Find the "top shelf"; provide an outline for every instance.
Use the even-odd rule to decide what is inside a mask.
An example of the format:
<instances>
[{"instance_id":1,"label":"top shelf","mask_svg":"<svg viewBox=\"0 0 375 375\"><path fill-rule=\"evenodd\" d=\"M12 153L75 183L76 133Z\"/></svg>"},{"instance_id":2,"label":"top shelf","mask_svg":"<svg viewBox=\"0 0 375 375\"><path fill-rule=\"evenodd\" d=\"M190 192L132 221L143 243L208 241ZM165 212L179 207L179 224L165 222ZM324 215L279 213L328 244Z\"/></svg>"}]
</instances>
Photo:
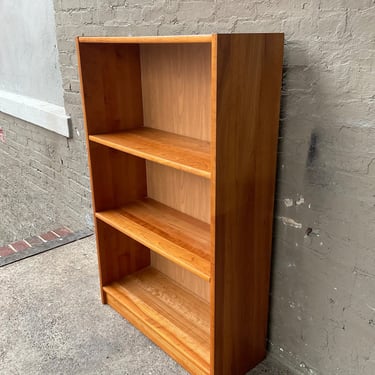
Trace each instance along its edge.
<instances>
[{"instance_id":1,"label":"top shelf","mask_svg":"<svg viewBox=\"0 0 375 375\"><path fill-rule=\"evenodd\" d=\"M89 140L93 142L155 162L164 165L209 179L211 177L210 166L210 146L209 142L203 141L150 128L142 127L122 132L96 135L90 135Z\"/></svg>"}]
</instances>

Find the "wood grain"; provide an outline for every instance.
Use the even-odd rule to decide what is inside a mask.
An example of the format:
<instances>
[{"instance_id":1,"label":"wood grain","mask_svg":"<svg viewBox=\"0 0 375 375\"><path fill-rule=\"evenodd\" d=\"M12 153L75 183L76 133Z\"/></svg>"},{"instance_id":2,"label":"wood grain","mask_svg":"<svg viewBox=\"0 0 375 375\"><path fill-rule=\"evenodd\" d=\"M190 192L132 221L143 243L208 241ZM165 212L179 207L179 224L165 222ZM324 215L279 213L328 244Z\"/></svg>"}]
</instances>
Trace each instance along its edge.
<instances>
[{"instance_id":1,"label":"wood grain","mask_svg":"<svg viewBox=\"0 0 375 375\"><path fill-rule=\"evenodd\" d=\"M147 196L146 173L145 160L136 157L101 145L90 141L89 147L91 158L91 164L96 166L91 169L92 187L92 191L95 211L101 211L120 207L130 202Z\"/></svg>"},{"instance_id":2,"label":"wood grain","mask_svg":"<svg viewBox=\"0 0 375 375\"><path fill-rule=\"evenodd\" d=\"M198 176L150 162L146 162L147 186L148 197L152 198L166 205L204 222L210 223L210 180Z\"/></svg>"},{"instance_id":3,"label":"wood grain","mask_svg":"<svg viewBox=\"0 0 375 375\"><path fill-rule=\"evenodd\" d=\"M166 132L150 128L143 127L124 132L103 134L101 135L90 135L89 138L92 141L152 161L181 170L195 174L206 178L210 178L210 146L208 142L203 141Z\"/></svg>"},{"instance_id":4,"label":"wood grain","mask_svg":"<svg viewBox=\"0 0 375 375\"><path fill-rule=\"evenodd\" d=\"M143 122L141 79L139 46L135 44L101 44L79 43L80 63L80 72L82 87L82 95L84 99L86 116L86 128L87 134L98 134L125 130L142 126Z\"/></svg>"},{"instance_id":5,"label":"wood grain","mask_svg":"<svg viewBox=\"0 0 375 375\"><path fill-rule=\"evenodd\" d=\"M209 225L148 198L130 203L124 207L119 209L100 212L96 212L96 217L101 220L147 247L168 259L185 268L200 277L208 281L210 280L210 258L209 254L210 244L209 240L210 234L209 229Z\"/></svg>"},{"instance_id":6,"label":"wood grain","mask_svg":"<svg viewBox=\"0 0 375 375\"><path fill-rule=\"evenodd\" d=\"M268 312L268 300L276 161L283 48L283 34L265 34L237 35L217 35L217 102L216 125L215 196L214 221L215 229L214 290L215 307L213 312L214 318L214 362L211 369L214 374L243 374L261 360L265 355Z\"/></svg>"},{"instance_id":7,"label":"wood grain","mask_svg":"<svg viewBox=\"0 0 375 375\"><path fill-rule=\"evenodd\" d=\"M207 36L77 38L78 56L94 205L99 263L104 302L109 303L193 374L242 375L264 358L267 332L268 302L274 191L283 47L283 34L220 34ZM163 276L156 268L170 277Z\"/></svg>"},{"instance_id":8,"label":"wood grain","mask_svg":"<svg viewBox=\"0 0 375 375\"><path fill-rule=\"evenodd\" d=\"M211 67L210 54L210 44L162 44L158 45L140 45L144 118L144 125L150 127L202 140L209 141L210 137L210 71Z\"/></svg>"},{"instance_id":9,"label":"wood grain","mask_svg":"<svg viewBox=\"0 0 375 375\"><path fill-rule=\"evenodd\" d=\"M152 268L148 268L110 285L104 287L108 302L112 306L128 320L142 331L190 372L196 374L209 374L209 368L209 307L207 303L191 294L168 278Z\"/></svg>"},{"instance_id":10,"label":"wood grain","mask_svg":"<svg viewBox=\"0 0 375 375\"><path fill-rule=\"evenodd\" d=\"M100 282L103 302L106 303L105 295L103 292L102 287L133 273L150 265L150 252L148 248L126 236L108 225L104 222L96 219L96 231L97 235L96 239L97 243L98 256L100 271Z\"/></svg>"},{"instance_id":11,"label":"wood grain","mask_svg":"<svg viewBox=\"0 0 375 375\"><path fill-rule=\"evenodd\" d=\"M201 277L200 277L195 274L162 256L152 251L150 255L151 261L151 266L167 276L178 284L182 287L188 290L208 303L210 303L210 282Z\"/></svg>"}]
</instances>

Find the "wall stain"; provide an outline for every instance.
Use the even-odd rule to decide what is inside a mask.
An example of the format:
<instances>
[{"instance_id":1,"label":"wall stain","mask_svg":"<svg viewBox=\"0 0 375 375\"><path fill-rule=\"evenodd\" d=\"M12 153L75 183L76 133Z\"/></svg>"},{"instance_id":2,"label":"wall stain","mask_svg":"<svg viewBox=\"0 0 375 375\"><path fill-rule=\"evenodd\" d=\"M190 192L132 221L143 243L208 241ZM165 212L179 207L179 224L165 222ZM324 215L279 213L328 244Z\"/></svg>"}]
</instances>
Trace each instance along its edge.
<instances>
[{"instance_id":1,"label":"wall stain","mask_svg":"<svg viewBox=\"0 0 375 375\"><path fill-rule=\"evenodd\" d=\"M311 166L315 163L314 162L318 157L318 151L317 147L318 141L318 135L316 131L315 130L311 133L309 146L306 164L307 167L313 167Z\"/></svg>"}]
</instances>

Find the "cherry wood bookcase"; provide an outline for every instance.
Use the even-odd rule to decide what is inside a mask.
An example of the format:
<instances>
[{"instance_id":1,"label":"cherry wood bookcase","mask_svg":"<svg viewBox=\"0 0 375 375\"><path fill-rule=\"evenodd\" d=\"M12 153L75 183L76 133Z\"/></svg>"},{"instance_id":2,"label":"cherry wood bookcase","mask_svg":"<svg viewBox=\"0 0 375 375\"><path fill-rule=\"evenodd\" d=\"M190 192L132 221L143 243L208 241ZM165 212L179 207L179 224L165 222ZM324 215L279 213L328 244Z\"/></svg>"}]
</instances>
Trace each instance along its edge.
<instances>
[{"instance_id":1,"label":"cherry wood bookcase","mask_svg":"<svg viewBox=\"0 0 375 375\"><path fill-rule=\"evenodd\" d=\"M265 357L275 176L283 48L283 34L215 34L196 36L147 37L77 37L77 43L95 221L102 301L110 305L170 355L192 374L242 375Z\"/></svg>"}]
</instances>

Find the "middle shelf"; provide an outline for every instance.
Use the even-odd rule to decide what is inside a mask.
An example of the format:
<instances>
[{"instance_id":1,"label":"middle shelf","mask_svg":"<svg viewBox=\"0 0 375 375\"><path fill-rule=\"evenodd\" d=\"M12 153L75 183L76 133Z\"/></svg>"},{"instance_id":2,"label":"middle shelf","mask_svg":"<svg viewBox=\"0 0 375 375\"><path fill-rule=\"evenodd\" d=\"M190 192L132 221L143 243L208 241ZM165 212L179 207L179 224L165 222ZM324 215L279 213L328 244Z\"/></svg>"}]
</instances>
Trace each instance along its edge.
<instances>
[{"instance_id":1,"label":"middle shelf","mask_svg":"<svg viewBox=\"0 0 375 375\"><path fill-rule=\"evenodd\" d=\"M210 281L210 270L211 266L210 257L210 225L178 211L173 209L150 198L146 198L128 204L122 208L98 212L95 214L96 218L104 222L159 254L195 274L205 280Z\"/></svg>"},{"instance_id":2,"label":"middle shelf","mask_svg":"<svg viewBox=\"0 0 375 375\"><path fill-rule=\"evenodd\" d=\"M90 141L152 161L206 178L211 178L210 165L210 144L209 142L175 134L156 129L145 127L141 127L117 133L100 134L88 136Z\"/></svg>"}]
</instances>

